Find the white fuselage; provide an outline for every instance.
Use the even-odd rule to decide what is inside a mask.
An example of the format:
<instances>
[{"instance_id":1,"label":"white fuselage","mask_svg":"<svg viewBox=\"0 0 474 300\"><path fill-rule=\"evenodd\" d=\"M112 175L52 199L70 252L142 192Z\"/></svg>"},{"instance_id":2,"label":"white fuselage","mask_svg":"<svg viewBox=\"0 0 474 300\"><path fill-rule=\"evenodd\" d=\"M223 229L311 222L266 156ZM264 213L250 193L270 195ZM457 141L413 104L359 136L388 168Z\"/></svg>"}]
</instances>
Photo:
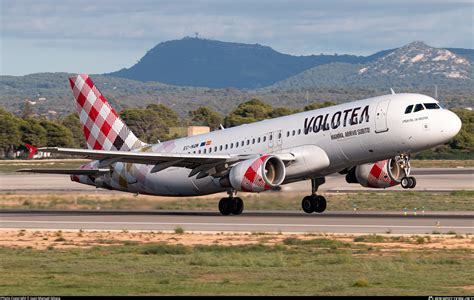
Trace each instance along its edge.
<instances>
[{"instance_id":1,"label":"white fuselage","mask_svg":"<svg viewBox=\"0 0 474 300\"><path fill-rule=\"evenodd\" d=\"M453 113L444 109L425 109L415 112L405 113L407 106L428 103L438 103L434 98L419 94L391 94L314 110L225 129L190 137L181 138L153 145L151 152L184 153L257 155L270 154L281 155L287 153L295 154L296 160L287 165L285 183L328 175L350 167L393 157L402 153L412 153L421 151L446 142L458 132L461 125L458 117ZM122 184L106 175L102 180L114 189L137 193L174 196L201 195L225 191L218 179L211 176L198 179L196 176L188 177L191 170L186 168L170 167L156 173L149 173L154 166L122 163L115 163L112 169L123 174ZM328 159L328 163L323 163L323 157Z\"/></svg>"}]
</instances>

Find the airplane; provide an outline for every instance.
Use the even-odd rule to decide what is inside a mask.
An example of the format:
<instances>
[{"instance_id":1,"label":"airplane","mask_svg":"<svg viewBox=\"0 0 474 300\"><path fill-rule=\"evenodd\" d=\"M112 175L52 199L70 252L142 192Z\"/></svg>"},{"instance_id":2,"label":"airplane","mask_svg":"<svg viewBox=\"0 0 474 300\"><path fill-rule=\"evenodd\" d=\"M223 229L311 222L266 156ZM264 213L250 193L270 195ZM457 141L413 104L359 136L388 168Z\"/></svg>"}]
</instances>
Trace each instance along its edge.
<instances>
[{"instance_id":1,"label":"airplane","mask_svg":"<svg viewBox=\"0 0 474 300\"><path fill-rule=\"evenodd\" d=\"M327 206L326 199L317 193L319 186L325 183L325 177L334 173L345 175L347 183L356 183L368 188L388 188L399 184L404 188L415 188L416 180L410 173L410 160L411 154L445 143L455 136L461 128L461 122L456 114L440 106L438 101L426 95L410 93L391 94L365 99L228 128L222 128L208 133L151 144L141 141L125 124L99 91L87 74L69 77L79 116L89 149L79 149L56 147L39 147L38 151L86 157L93 160L77 169L22 169L18 172L69 174L72 181L101 188L141 194L165 196L194 196L225 192L229 195L218 202L218 209L222 215L241 215L244 208L244 201L236 195L240 191L257 193L272 190L278 190L283 184L311 179L311 194L302 199L301 207L305 213L324 212Z\"/></svg>"}]
</instances>

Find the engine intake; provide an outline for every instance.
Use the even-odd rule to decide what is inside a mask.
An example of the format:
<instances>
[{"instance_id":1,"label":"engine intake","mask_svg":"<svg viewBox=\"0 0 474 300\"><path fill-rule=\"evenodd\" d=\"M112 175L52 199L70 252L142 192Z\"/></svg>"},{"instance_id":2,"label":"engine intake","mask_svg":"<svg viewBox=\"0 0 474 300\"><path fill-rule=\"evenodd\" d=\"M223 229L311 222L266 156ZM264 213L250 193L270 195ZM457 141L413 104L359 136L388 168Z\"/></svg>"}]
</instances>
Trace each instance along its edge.
<instances>
[{"instance_id":1,"label":"engine intake","mask_svg":"<svg viewBox=\"0 0 474 300\"><path fill-rule=\"evenodd\" d=\"M243 161L232 167L228 176L220 180L221 185L226 187L230 186L238 191L253 192L260 192L272 189L277 187L284 181L286 173L286 169L282 160L276 156L272 155L266 155L254 158Z\"/></svg>"}]
</instances>

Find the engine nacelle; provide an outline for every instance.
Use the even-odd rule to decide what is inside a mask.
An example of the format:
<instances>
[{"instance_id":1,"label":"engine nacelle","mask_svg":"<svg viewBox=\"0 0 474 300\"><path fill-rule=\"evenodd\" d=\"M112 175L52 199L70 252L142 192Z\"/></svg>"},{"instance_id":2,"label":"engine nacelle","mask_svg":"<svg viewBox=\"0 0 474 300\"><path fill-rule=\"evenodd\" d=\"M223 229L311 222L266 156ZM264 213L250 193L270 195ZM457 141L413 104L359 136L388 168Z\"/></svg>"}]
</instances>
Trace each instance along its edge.
<instances>
[{"instance_id":1,"label":"engine nacelle","mask_svg":"<svg viewBox=\"0 0 474 300\"><path fill-rule=\"evenodd\" d=\"M401 179L403 176L403 171L398 164L395 159L387 159L389 160L384 160L373 163L365 164L357 166L350 172L346 176L346 181L349 183L358 183L365 187L378 188L385 188L393 186L400 184Z\"/></svg>"},{"instance_id":2,"label":"engine nacelle","mask_svg":"<svg viewBox=\"0 0 474 300\"><path fill-rule=\"evenodd\" d=\"M228 178L221 178L221 185L225 186L230 184L231 187L238 191L253 192L260 192L272 189L277 187L284 181L286 173L285 165L281 159L273 155L265 155L258 157L243 161L231 168Z\"/></svg>"}]
</instances>

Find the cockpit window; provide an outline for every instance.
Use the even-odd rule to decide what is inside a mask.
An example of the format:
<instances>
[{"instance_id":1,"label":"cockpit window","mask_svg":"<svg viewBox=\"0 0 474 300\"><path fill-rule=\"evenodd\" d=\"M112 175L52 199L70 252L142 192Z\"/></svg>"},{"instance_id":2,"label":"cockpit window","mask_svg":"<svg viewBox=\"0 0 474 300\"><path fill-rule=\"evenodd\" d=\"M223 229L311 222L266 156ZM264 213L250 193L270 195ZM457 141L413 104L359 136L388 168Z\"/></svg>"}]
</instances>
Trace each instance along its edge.
<instances>
[{"instance_id":1,"label":"cockpit window","mask_svg":"<svg viewBox=\"0 0 474 300\"><path fill-rule=\"evenodd\" d=\"M409 105L409 107L408 105L405 111L405 115L406 114L412 113L411 112L413 108L413 105Z\"/></svg>"},{"instance_id":2,"label":"cockpit window","mask_svg":"<svg viewBox=\"0 0 474 300\"><path fill-rule=\"evenodd\" d=\"M424 103L425 108L428 109L440 109L440 106L436 103Z\"/></svg>"},{"instance_id":3,"label":"cockpit window","mask_svg":"<svg viewBox=\"0 0 474 300\"><path fill-rule=\"evenodd\" d=\"M417 104L415 107L413 112L417 112L423 110L424 108L422 104Z\"/></svg>"}]
</instances>

